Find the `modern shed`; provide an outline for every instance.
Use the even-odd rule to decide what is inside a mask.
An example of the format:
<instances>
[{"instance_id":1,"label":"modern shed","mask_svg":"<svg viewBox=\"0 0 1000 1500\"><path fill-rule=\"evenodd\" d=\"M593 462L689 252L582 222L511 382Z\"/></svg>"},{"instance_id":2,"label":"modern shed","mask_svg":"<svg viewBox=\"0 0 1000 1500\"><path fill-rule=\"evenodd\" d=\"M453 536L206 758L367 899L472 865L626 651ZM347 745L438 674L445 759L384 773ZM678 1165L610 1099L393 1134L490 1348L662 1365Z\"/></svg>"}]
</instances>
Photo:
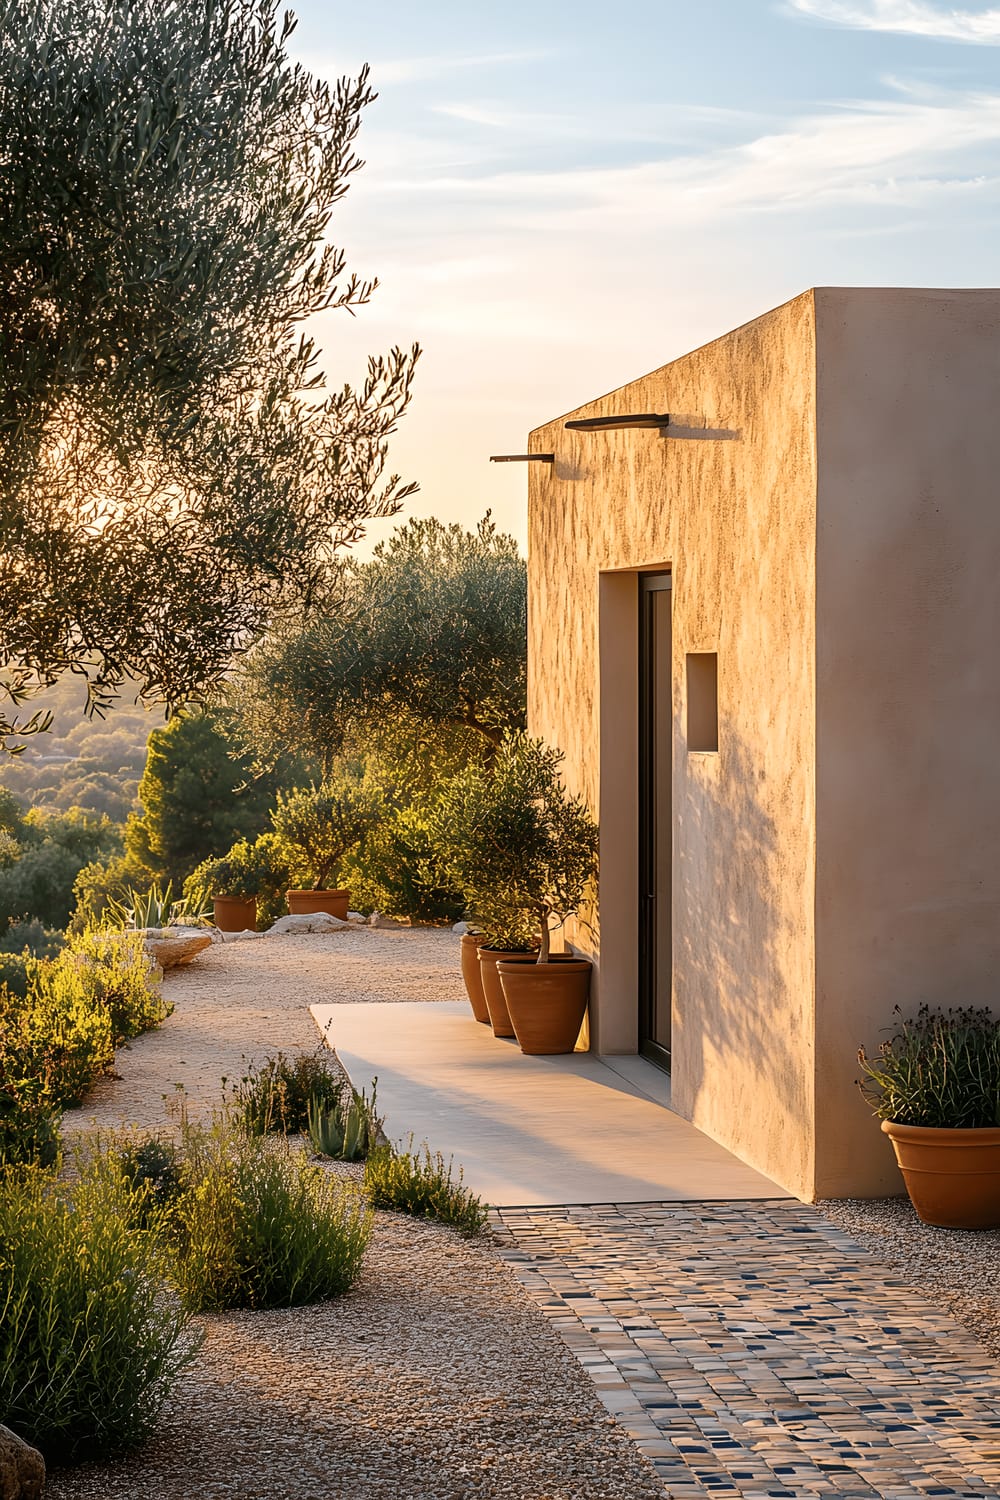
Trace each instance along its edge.
<instances>
[{"instance_id":1,"label":"modern shed","mask_svg":"<svg viewBox=\"0 0 1000 1500\"><path fill-rule=\"evenodd\" d=\"M601 869L595 925L570 934L596 961L590 1040L600 1054L645 1053L671 1070L674 1108L799 1197L873 1195L900 1190L890 1150L856 1088L858 1044L877 1044L897 1005L994 1003L1000 993L1000 290L818 289L531 434L529 449L554 459L529 465L529 728L564 750L566 782L585 796L601 822Z\"/></svg>"}]
</instances>

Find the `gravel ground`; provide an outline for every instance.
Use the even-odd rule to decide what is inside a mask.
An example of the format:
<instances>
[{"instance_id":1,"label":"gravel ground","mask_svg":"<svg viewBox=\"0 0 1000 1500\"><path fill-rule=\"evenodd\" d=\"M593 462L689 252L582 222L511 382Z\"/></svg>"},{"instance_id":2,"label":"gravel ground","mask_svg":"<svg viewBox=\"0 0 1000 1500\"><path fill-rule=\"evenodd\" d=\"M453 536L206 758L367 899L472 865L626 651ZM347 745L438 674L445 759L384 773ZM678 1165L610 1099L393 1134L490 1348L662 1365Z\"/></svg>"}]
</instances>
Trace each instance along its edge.
<instances>
[{"instance_id":1,"label":"gravel ground","mask_svg":"<svg viewBox=\"0 0 1000 1500\"><path fill-rule=\"evenodd\" d=\"M994 1358L1000 1358L1000 1230L964 1231L935 1228L920 1222L907 1198L871 1200L820 1201L814 1207L893 1269L898 1275L936 1305L946 1307L953 1316L984 1344Z\"/></svg>"},{"instance_id":2,"label":"gravel ground","mask_svg":"<svg viewBox=\"0 0 1000 1500\"><path fill-rule=\"evenodd\" d=\"M201 1318L207 1336L196 1362L175 1387L152 1441L123 1463L53 1471L48 1500L227 1500L463 1500L653 1500L664 1493L650 1466L600 1403L593 1383L484 1236L470 1243L444 1228L380 1211L360 1283L344 1298L305 1309ZM444 931L360 932L218 945L166 982L177 1011L158 1032L137 1040L118 1060L119 1081L109 1080L75 1120L79 1126L123 1120L160 1128L175 1082L183 1082L195 1108L217 1102L219 1075L239 1076L242 1057L315 1045L317 1033L305 1007L314 1002L460 997L458 938Z\"/></svg>"}]
</instances>

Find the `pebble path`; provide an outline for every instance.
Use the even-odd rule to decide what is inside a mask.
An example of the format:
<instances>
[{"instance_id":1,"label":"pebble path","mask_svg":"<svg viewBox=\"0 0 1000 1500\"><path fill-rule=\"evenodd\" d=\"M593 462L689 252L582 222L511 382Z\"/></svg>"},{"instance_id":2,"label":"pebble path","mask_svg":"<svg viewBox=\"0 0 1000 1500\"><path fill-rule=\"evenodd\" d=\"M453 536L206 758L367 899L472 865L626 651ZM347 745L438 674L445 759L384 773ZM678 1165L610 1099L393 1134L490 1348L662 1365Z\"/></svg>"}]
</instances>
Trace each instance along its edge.
<instances>
[{"instance_id":1,"label":"pebble path","mask_svg":"<svg viewBox=\"0 0 1000 1500\"><path fill-rule=\"evenodd\" d=\"M839 1500L1000 1497L1000 1372L974 1337L825 1218L801 1204L740 1202L725 1204L620 1205L503 1210L507 1260L598 1386L603 1402L648 1457L673 1500L835 1497Z\"/></svg>"}]
</instances>

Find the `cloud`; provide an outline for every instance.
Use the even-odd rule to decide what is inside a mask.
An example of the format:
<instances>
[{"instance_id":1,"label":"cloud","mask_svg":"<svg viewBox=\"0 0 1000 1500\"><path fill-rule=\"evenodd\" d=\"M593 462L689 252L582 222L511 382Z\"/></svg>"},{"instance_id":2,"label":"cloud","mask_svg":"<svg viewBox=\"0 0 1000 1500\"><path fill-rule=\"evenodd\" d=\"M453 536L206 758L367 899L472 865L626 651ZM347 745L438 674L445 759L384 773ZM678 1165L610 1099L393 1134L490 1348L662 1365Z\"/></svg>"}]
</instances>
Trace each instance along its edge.
<instances>
[{"instance_id":1,"label":"cloud","mask_svg":"<svg viewBox=\"0 0 1000 1500\"><path fill-rule=\"evenodd\" d=\"M1000 172L1000 94L978 93L915 97L835 106L791 121L783 128L697 152L686 150L653 161L558 171L534 170L528 163L496 170L422 170L417 154L388 173L372 173L364 191L390 199L415 196L438 203L434 218L458 209L466 226L496 231L521 227L570 230L591 227L605 234L654 223L673 227L735 220L748 214L803 211L836 205L909 204L932 201L949 192L977 193L990 190Z\"/></svg>"},{"instance_id":2,"label":"cloud","mask_svg":"<svg viewBox=\"0 0 1000 1500\"><path fill-rule=\"evenodd\" d=\"M788 5L795 14L849 28L911 35L930 39L985 45L1000 45L1000 7L977 11L935 5L926 0L787 0Z\"/></svg>"},{"instance_id":3,"label":"cloud","mask_svg":"<svg viewBox=\"0 0 1000 1500\"><path fill-rule=\"evenodd\" d=\"M483 54L461 55L449 54L399 59L386 59L372 63L372 76L379 86L391 83L404 83L430 80L469 70L540 62L551 56L550 52L542 50L525 50Z\"/></svg>"}]
</instances>

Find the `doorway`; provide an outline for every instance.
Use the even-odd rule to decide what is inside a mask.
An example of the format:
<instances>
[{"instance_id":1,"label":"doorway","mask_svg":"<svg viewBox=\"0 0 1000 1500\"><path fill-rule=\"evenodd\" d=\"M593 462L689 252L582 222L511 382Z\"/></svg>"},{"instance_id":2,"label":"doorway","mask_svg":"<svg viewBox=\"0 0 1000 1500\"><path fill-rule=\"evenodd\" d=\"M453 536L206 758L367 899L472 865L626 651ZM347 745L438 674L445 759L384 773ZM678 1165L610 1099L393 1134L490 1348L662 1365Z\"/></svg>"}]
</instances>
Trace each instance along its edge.
<instances>
[{"instance_id":1,"label":"doorway","mask_svg":"<svg viewBox=\"0 0 1000 1500\"><path fill-rule=\"evenodd\" d=\"M672 966L671 918L672 848L672 685L671 574L639 574L639 970L639 1052L669 1072L671 1043Z\"/></svg>"}]
</instances>

